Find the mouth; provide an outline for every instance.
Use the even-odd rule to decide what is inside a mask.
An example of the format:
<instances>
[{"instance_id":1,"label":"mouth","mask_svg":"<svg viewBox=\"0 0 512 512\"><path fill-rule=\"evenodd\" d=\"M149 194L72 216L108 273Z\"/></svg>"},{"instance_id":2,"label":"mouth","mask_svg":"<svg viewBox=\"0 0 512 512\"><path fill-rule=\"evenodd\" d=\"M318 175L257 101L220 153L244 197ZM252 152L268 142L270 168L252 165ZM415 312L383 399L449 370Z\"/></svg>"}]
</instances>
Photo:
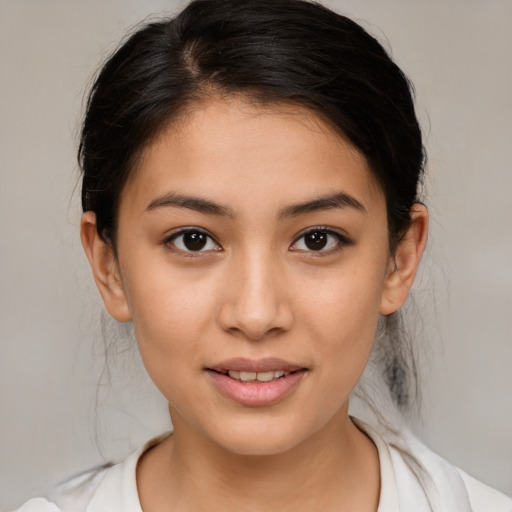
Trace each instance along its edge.
<instances>
[{"instance_id":1,"label":"mouth","mask_svg":"<svg viewBox=\"0 0 512 512\"><path fill-rule=\"evenodd\" d=\"M233 358L206 369L216 373L227 376L235 380L246 382L269 382L278 379L284 378L293 373L308 370L299 365L276 358L265 358L256 360L241 358Z\"/></svg>"},{"instance_id":2,"label":"mouth","mask_svg":"<svg viewBox=\"0 0 512 512\"><path fill-rule=\"evenodd\" d=\"M272 370L263 372L241 371L234 370L222 371L217 371L212 369L210 370L238 381L251 383L260 382L269 382L286 377L295 372L288 371L276 370Z\"/></svg>"},{"instance_id":3,"label":"mouth","mask_svg":"<svg viewBox=\"0 0 512 512\"><path fill-rule=\"evenodd\" d=\"M251 407L271 405L283 399L297 389L308 369L299 365L292 364L279 359L271 359L251 360L238 358L229 360L210 368L205 368L206 373L210 376L215 387L224 396L242 405Z\"/></svg>"}]
</instances>

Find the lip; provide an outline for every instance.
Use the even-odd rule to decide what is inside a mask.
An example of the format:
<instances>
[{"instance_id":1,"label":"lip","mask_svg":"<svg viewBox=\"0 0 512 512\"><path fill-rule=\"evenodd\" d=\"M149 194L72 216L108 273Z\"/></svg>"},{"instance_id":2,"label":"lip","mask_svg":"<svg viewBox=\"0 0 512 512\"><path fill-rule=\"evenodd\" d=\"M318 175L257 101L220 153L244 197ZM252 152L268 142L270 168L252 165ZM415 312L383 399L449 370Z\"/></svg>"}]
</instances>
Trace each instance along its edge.
<instances>
[{"instance_id":1,"label":"lip","mask_svg":"<svg viewBox=\"0 0 512 512\"><path fill-rule=\"evenodd\" d=\"M272 405L282 400L296 390L308 370L304 367L275 358L267 358L256 360L236 358L224 361L212 367L205 369L214 386L222 395L239 404L249 407L260 407ZM288 373L287 375L268 382L246 382L232 378L225 374L230 370L253 372L283 371Z\"/></svg>"},{"instance_id":2,"label":"lip","mask_svg":"<svg viewBox=\"0 0 512 512\"><path fill-rule=\"evenodd\" d=\"M278 358L249 359L245 358L233 358L210 367L207 369L219 372L226 372L230 370L239 371L257 372L278 371L293 372L304 368L303 366L296 364L290 363Z\"/></svg>"}]
</instances>

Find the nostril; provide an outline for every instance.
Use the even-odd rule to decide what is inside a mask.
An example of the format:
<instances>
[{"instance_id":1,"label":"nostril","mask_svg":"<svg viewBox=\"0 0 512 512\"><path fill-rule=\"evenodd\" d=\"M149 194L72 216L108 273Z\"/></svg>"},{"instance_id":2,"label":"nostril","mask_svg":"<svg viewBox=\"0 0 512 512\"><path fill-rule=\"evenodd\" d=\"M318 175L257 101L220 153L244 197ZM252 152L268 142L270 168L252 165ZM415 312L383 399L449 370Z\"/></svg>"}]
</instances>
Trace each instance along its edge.
<instances>
[{"instance_id":1,"label":"nostril","mask_svg":"<svg viewBox=\"0 0 512 512\"><path fill-rule=\"evenodd\" d=\"M232 334L241 336L249 340L253 341L257 341L269 339L275 337L284 332L284 329L273 327L269 329L256 329L245 326L241 327L230 328L229 331Z\"/></svg>"},{"instance_id":2,"label":"nostril","mask_svg":"<svg viewBox=\"0 0 512 512\"><path fill-rule=\"evenodd\" d=\"M232 335L244 337L250 340L255 341L275 336L291 327L294 319L288 298L278 284L278 278L262 277L257 280L253 275L252 279L238 279L234 282L225 281L222 300L217 311L217 319L221 328ZM230 279L234 280L234 275L230 275Z\"/></svg>"}]
</instances>

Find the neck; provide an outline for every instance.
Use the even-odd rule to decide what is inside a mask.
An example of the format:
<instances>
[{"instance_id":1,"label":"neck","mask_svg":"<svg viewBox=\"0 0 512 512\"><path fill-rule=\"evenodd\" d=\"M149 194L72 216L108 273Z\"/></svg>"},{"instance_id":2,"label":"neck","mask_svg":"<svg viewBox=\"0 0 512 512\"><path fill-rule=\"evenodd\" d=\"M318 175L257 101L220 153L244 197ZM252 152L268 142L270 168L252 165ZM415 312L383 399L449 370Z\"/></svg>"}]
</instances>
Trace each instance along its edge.
<instances>
[{"instance_id":1,"label":"neck","mask_svg":"<svg viewBox=\"0 0 512 512\"><path fill-rule=\"evenodd\" d=\"M268 455L241 455L227 450L174 418L175 434L145 454L138 463L137 476L140 499L145 512L159 511L208 510L212 512L230 510L266 511L276 509L281 511L342 510L375 511L378 505L379 483L379 471L377 451L371 440L352 423L346 411L341 411L318 432L300 444L283 453Z\"/></svg>"}]
</instances>

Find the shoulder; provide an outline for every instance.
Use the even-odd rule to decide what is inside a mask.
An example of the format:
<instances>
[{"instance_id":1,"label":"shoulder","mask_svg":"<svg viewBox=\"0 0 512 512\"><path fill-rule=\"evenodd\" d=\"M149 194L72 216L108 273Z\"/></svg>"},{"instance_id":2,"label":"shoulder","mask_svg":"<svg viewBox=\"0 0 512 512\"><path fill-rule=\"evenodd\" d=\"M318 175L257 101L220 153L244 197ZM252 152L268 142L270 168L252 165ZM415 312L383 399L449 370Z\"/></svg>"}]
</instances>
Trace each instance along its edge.
<instances>
[{"instance_id":1,"label":"shoulder","mask_svg":"<svg viewBox=\"0 0 512 512\"><path fill-rule=\"evenodd\" d=\"M52 502L58 506L59 511L66 512L85 512L109 471L113 465L106 465L83 473L72 478L57 487L50 496Z\"/></svg>"},{"instance_id":2,"label":"shoulder","mask_svg":"<svg viewBox=\"0 0 512 512\"><path fill-rule=\"evenodd\" d=\"M61 512L59 508L53 503L43 498L35 498L28 501L19 508L12 512Z\"/></svg>"},{"instance_id":3,"label":"shoulder","mask_svg":"<svg viewBox=\"0 0 512 512\"><path fill-rule=\"evenodd\" d=\"M497 512L512 512L512 499L498 491L472 477L458 468L458 471L466 487L471 505L474 512L486 512L490 511Z\"/></svg>"},{"instance_id":4,"label":"shoulder","mask_svg":"<svg viewBox=\"0 0 512 512\"><path fill-rule=\"evenodd\" d=\"M116 464L105 465L80 474L70 479L57 487L48 499L42 498L31 499L14 512L96 512L105 511L142 512L138 495L136 480L136 469L139 458L146 451L163 440L172 433L168 432L153 439L146 443L120 463Z\"/></svg>"},{"instance_id":5,"label":"shoulder","mask_svg":"<svg viewBox=\"0 0 512 512\"><path fill-rule=\"evenodd\" d=\"M479 481L460 469L451 464L426 446L408 431L405 437L411 455L419 462L419 467L425 470L423 479L421 470L415 474L434 509L435 510L445 511L454 510L467 510L473 512L512 512L512 499L504 494Z\"/></svg>"},{"instance_id":6,"label":"shoulder","mask_svg":"<svg viewBox=\"0 0 512 512\"><path fill-rule=\"evenodd\" d=\"M30 499L14 512L84 512L90 503L108 469L106 465L83 473L72 478L57 487L48 498L38 498Z\"/></svg>"},{"instance_id":7,"label":"shoulder","mask_svg":"<svg viewBox=\"0 0 512 512\"><path fill-rule=\"evenodd\" d=\"M370 425L353 418L358 426L371 437L378 449L381 468L381 500L379 512L397 511L408 512L434 511L439 512L512 512L512 499L470 476L466 473L448 462L426 446L406 428L385 428L380 425Z\"/></svg>"}]
</instances>

